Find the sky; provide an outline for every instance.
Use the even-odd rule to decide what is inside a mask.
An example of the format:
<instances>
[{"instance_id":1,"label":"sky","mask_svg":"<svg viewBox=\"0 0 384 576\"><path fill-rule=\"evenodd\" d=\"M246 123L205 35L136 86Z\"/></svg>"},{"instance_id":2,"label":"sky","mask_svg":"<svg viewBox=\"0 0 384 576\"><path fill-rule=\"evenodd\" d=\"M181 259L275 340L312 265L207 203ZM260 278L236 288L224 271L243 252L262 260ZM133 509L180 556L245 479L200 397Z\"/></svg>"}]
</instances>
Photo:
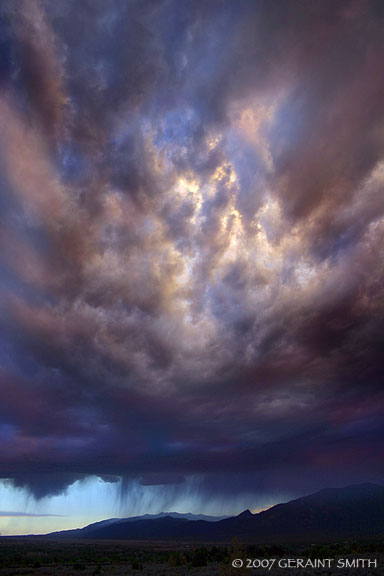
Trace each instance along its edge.
<instances>
[{"instance_id":1,"label":"sky","mask_svg":"<svg viewBox=\"0 0 384 576\"><path fill-rule=\"evenodd\" d=\"M103 518L170 511L225 515L254 510L328 487L364 482L383 482L384 344L384 4L379 0L139 0L3 0L0 7L0 480L0 530L2 534L38 533L81 526Z\"/></svg>"}]
</instances>

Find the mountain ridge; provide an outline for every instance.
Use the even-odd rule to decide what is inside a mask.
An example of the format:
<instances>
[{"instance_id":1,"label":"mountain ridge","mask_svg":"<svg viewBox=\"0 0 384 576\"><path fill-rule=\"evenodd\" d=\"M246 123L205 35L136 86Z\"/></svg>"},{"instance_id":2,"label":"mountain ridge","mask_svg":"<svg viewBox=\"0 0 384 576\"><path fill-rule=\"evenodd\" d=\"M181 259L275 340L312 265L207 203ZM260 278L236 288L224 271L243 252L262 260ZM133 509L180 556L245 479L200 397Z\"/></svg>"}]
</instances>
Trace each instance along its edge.
<instances>
[{"instance_id":1,"label":"mountain ridge","mask_svg":"<svg viewBox=\"0 0 384 576\"><path fill-rule=\"evenodd\" d=\"M252 514L248 509L236 516L212 521L201 519L193 520L165 513L157 515L105 520L79 529L48 534L44 538L66 539L139 540L167 540L171 539L197 541L230 541L236 536L242 540L255 543L268 542L315 541L326 540L384 538L384 486L370 483L347 486L343 488L327 488L315 493L276 505L259 513Z\"/></svg>"}]
</instances>

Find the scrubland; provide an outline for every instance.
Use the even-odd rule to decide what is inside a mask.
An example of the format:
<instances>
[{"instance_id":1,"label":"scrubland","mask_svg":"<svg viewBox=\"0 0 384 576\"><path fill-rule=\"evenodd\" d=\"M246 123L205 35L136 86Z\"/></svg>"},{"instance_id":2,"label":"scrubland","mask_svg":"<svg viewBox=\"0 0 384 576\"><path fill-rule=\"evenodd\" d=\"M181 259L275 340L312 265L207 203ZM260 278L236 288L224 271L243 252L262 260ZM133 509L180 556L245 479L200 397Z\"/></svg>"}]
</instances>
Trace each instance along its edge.
<instances>
[{"instance_id":1,"label":"scrubland","mask_svg":"<svg viewBox=\"0 0 384 576\"><path fill-rule=\"evenodd\" d=\"M32 539L0 538L0 576L80 576L121 576L125 575L148 576L220 576L264 574L295 576L341 576L374 575L379 576L384 573L384 542L345 542L340 544L291 546L244 546L236 540L229 545L164 542L81 541L52 541ZM299 558L312 559L331 558L335 559L331 568L278 568L280 558ZM336 568L337 558L368 558L377 560L377 568ZM259 568L246 568L246 558L255 559L276 559L271 570ZM232 560L238 558L244 559L244 566L240 568L232 568Z\"/></svg>"}]
</instances>

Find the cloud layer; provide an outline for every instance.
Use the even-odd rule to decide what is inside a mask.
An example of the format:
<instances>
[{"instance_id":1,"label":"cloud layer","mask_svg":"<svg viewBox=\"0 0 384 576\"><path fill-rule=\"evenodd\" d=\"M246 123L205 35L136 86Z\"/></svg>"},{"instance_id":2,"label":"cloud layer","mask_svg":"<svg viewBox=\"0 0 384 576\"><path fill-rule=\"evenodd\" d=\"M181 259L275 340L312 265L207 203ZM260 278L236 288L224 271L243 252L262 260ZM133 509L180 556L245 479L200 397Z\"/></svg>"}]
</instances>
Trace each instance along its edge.
<instances>
[{"instance_id":1,"label":"cloud layer","mask_svg":"<svg viewBox=\"0 0 384 576\"><path fill-rule=\"evenodd\" d=\"M113 483L174 486L181 491L195 477L204 495L309 491L325 485L382 479L384 299L384 78L382 74L384 9L381 2L285 1L81 1L51 2L2 2L0 32L2 58L0 80L0 444L1 476L27 488L37 497L60 492L75 481L93 474Z\"/></svg>"}]
</instances>

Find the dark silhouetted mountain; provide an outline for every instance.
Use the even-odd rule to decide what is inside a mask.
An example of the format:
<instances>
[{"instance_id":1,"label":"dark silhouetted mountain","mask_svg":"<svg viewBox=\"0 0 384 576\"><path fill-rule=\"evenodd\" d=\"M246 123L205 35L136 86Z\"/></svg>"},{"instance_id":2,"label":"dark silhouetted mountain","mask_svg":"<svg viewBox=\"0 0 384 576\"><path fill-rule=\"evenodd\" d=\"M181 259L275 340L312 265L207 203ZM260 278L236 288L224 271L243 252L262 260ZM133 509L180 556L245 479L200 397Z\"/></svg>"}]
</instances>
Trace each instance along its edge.
<instances>
[{"instance_id":1,"label":"dark silhouetted mountain","mask_svg":"<svg viewBox=\"0 0 384 576\"><path fill-rule=\"evenodd\" d=\"M362 484L339 489L325 489L315 494L277 505L265 511L253 515L248 509L237 516L213 522L161 515L152 519L142 518L114 519L94 524L83 529L52 534L50 537L62 538L113 539L162 540L169 539L203 541L217 541L226 542L231 540L236 536L245 541L259 543L259 542L326 541L345 539L375 538L384 536L384 487L372 484Z\"/></svg>"},{"instance_id":2,"label":"dark silhouetted mountain","mask_svg":"<svg viewBox=\"0 0 384 576\"><path fill-rule=\"evenodd\" d=\"M212 516L201 514L184 513L172 512L162 512L155 515L147 514L139 516L131 517L124 519L117 519L117 521L133 521L147 519L155 519L164 517L169 516L175 518L191 520L191 521L202 520L209 522L216 522L229 517L227 516Z\"/></svg>"},{"instance_id":3,"label":"dark silhouetted mountain","mask_svg":"<svg viewBox=\"0 0 384 576\"><path fill-rule=\"evenodd\" d=\"M176 519L193 521L202 520L209 522L217 522L229 517L227 516L210 516L202 514L198 514L186 513L184 514L176 512L162 512L154 515L148 514L124 518L114 518L94 523L87 526L82 530L89 533L99 529L104 528L113 524L119 524L129 522L135 522L143 520L153 520L167 517L171 517Z\"/></svg>"},{"instance_id":4,"label":"dark silhouetted mountain","mask_svg":"<svg viewBox=\"0 0 384 576\"><path fill-rule=\"evenodd\" d=\"M249 509L247 509L238 515L237 518L247 518L252 517L255 515L251 513Z\"/></svg>"}]
</instances>

